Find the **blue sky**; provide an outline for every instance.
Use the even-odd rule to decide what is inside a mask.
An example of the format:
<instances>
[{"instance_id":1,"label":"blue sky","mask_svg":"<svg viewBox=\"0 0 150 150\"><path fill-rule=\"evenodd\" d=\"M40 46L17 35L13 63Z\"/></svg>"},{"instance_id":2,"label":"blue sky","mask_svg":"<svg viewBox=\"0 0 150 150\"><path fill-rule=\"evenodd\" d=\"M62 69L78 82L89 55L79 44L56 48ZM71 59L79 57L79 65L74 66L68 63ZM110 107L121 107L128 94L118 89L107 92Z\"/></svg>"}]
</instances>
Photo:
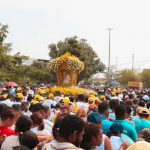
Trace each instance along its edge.
<instances>
[{"instance_id":1,"label":"blue sky","mask_svg":"<svg viewBox=\"0 0 150 150\"><path fill-rule=\"evenodd\" d=\"M108 63L108 32L106 29L109 27L114 28L111 32L111 65L116 65L116 56L117 58L118 69L127 68L131 68L132 64L132 55L134 52L135 58L134 67L137 69L150 68L150 25L149 16L150 12L149 5L150 4L149 0L10 0L1 0L0 5L0 22L3 24L8 24L9 28L9 32L8 36L7 41L13 43L13 48L12 53L21 52L21 54L27 55L33 58L49 59L48 52L48 44L55 43L60 40L63 40L67 37L76 35L80 38L85 38L97 53L103 62L107 65Z\"/></svg>"}]
</instances>

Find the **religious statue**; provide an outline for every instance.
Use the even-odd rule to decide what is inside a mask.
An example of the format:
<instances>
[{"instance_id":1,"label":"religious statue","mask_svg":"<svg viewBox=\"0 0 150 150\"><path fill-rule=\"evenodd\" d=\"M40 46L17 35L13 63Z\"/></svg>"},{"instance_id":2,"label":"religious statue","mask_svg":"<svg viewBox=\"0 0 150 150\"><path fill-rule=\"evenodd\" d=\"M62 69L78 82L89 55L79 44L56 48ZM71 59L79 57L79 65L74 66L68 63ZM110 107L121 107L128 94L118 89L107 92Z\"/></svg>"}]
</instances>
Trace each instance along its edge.
<instances>
[{"instance_id":1,"label":"religious statue","mask_svg":"<svg viewBox=\"0 0 150 150\"><path fill-rule=\"evenodd\" d=\"M77 79L78 75L84 68L84 63L78 59L78 58L74 56L69 53L65 53L65 54L49 62L49 65L50 69L54 71L55 73L56 71L57 83L60 86L68 85L69 86L76 85L77 83Z\"/></svg>"}]
</instances>

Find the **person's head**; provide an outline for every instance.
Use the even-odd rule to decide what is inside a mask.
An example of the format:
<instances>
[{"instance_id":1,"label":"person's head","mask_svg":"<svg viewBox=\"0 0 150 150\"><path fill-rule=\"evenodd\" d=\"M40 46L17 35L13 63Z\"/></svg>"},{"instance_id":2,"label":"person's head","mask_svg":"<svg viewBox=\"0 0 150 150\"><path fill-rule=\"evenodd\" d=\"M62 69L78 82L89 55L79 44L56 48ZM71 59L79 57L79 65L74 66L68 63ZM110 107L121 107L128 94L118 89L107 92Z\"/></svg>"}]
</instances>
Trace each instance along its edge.
<instances>
[{"instance_id":1,"label":"person's head","mask_svg":"<svg viewBox=\"0 0 150 150\"><path fill-rule=\"evenodd\" d=\"M95 112L90 113L87 117L87 121L94 124L99 125L97 126L101 127L101 123L102 119L99 113Z\"/></svg>"},{"instance_id":2,"label":"person's head","mask_svg":"<svg viewBox=\"0 0 150 150\"><path fill-rule=\"evenodd\" d=\"M127 95L129 96L129 99L133 99L134 97L134 95L132 94Z\"/></svg>"},{"instance_id":3,"label":"person's head","mask_svg":"<svg viewBox=\"0 0 150 150\"><path fill-rule=\"evenodd\" d=\"M67 105L61 105L60 110L60 117L63 117L69 114L70 114L70 107Z\"/></svg>"},{"instance_id":4,"label":"person's head","mask_svg":"<svg viewBox=\"0 0 150 150\"><path fill-rule=\"evenodd\" d=\"M27 96L28 95L27 91L23 90L25 91L22 92L23 96Z\"/></svg>"},{"instance_id":5,"label":"person's head","mask_svg":"<svg viewBox=\"0 0 150 150\"><path fill-rule=\"evenodd\" d=\"M135 97L135 99L133 99L133 105L138 105L138 101Z\"/></svg>"},{"instance_id":6,"label":"person's head","mask_svg":"<svg viewBox=\"0 0 150 150\"><path fill-rule=\"evenodd\" d=\"M85 95L84 94L80 94L77 96L77 100L83 102L85 101Z\"/></svg>"},{"instance_id":7,"label":"person's head","mask_svg":"<svg viewBox=\"0 0 150 150\"><path fill-rule=\"evenodd\" d=\"M61 96L62 94L62 92L60 91L56 91L55 96Z\"/></svg>"},{"instance_id":8,"label":"person's head","mask_svg":"<svg viewBox=\"0 0 150 150\"><path fill-rule=\"evenodd\" d=\"M13 104L12 107L15 111L21 113L22 111L21 105L19 104Z\"/></svg>"},{"instance_id":9,"label":"person's head","mask_svg":"<svg viewBox=\"0 0 150 150\"><path fill-rule=\"evenodd\" d=\"M32 120L27 116L23 115L19 117L15 125L15 132L19 134L20 136L20 134L25 132L26 131L30 130L30 129L32 125Z\"/></svg>"},{"instance_id":10,"label":"person's head","mask_svg":"<svg viewBox=\"0 0 150 150\"><path fill-rule=\"evenodd\" d=\"M34 112L30 117L33 122L33 126L36 127L38 127L38 130L43 130L44 128L43 115L39 112Z\"/></svg>"},{"instance_id":11,"label":"person's head","mask_svg":"<svg viewBox=\"0 0 150 150\"><path fill-rule=\"evenodd\" d=\"M109 105L110 109L114 111L117 106L119 105L119 101L117 99L113 99L109 101Z\"/></svg>"},{"instance_id":12,"label":"person's head","mask_svg":"<svg viewBox=\"0 0 150 150\"><path fill-rule=\"evenodd\" d=\"M22 102L23 98L23 94L21 93L17 93L16 96L16 101L18 102Z\"/></svg>"},{"instance_id":13,"label":"person's head","mask_svg":"<svg viewBox=\"0 0 150 150\"><path fill-rule=\"evenodd\" d=\"M44 113L44 118L46 119L50 117L50 110L48 106L44 105L44 111L42 110Z\"/></svg>"},{"instance_id":14,"label":"person's head","mask_svg":"<svg viewBox=\"0 0 150 150\"><path fill-rule=\"evenodd\" d=\"M16 123L16 117L17 115L15 111L11 108L5 108L7 109L3 111L1 115L1 123L5 126L10 127L14 124Z\"/></svg>"},{"instance_id":15,"label":"person's head","mask_svg":"<svg viewBox=\"0 0 150 150\"><path fill-rule=\"evenodd\" d=\"M3 112L4 111L9 108L6 104L1 103L0 106L0 118Z\"/></svg>"},{"instance_id":16,"label":"person's head","mask_svg":"<svg viewBox=\"0 0 150 150\"><path fill-rule=\"evenodd\" d=\"M44 110L44 106L40 103L36 103L38 104L31 104L29 108L29 109L32 113L37 112L41 110L45 111Z\"/></svg>"},{"instance_id":17,"label":"person's head","mask_svg":"<svg viewBox=\"0 0 150 150\"><path fill-rule=\"evenodd\" d=\"M27 102L22 102L21 105L22 111L27 112L28 111L29 103Z\"/></svg>"},{"instance_id":18,"label":"person's head","mask_svg":"<svg viewBox=\"0 0 150 150\"><path fill-rule=\"evenodd\" d=\"M109 136L121 136L121 134L123 131L123 126L122 125L118 123L115 123L111 125L109 131Z\"/></svg>"},{"instance_id":19,"label":"person's head","mask_svg":"<svg viewBox=\"0 0 150 150\"><path fill-rule=\"evenodd\" d=\"M124 105L118 105L115 109L115 115L117 120L120 120L121 118L121 120L126 118L127 113L126 106Z\"/></svg>"},{"instance_id":20,"label":"person's head","mask_svg":"<svg viewBox=\"0 0 150 150\"><path fill-rule=\"evenodd\" d=\"M9 93L7 96L7 99L11 99L9 100L14 101L15 97L13 94Z\"/></svg>"},{"instance_id":21,"label":"person's head","mask_svg":"<svg viewBox=\"0 0 150 150\"><path fill-rule=\"evenodd\" d=\"M100 103L98 106L98 112L101 114L105 115L106 117L107 118L109 114L109 112L108 108L109 108L107 103Z\"/></svg>"},{"instance_id":22,"label":"person's head","mask_svg":"<svg viewBox=\"0 0 150 150\"><path fill-rule=\"evenodd\" d=\"M69 115L65 117L64 117L62 121L61 125L59 129L59 133L62 138L67 142L71 143L77 146L79 146L79 144L82 140L84 132L84 122L81 118L74 115Z\"/></svg>"},{"instance_id":23,"label":"person's head","mask_svg":"<svg viewBox=\"0 0 150 150\"><path fill-rule=\"evenodd\" d=\"M51 93L47 95L47 98L51 100L53 100L54 96L55 95Z\"/></svg>"},{"instance_id":24,"label":"person's head","mask_svg":"<svg viewBox=\"0 0 150 150\"><path fill-rule=\"evenodd\" d=\"M144 107L140 107L138 113L139 113L139 117L142 118L148 119L147 118L149 117L150 113L148 109Z\"/></svg>"},{"instance_id":25,"label":"person's head","mask_svg":"<svg viewBox=\"0 0 150 150\"><path fill-rule=\"evenodd\" d=\"M31 149L33 149L38 145L39 141L37 135L31 131L27 131L23 133L19 139L20 144L25 146Z\"/></svg>"},{"instance_id":26,"label":"person's head","mask_svg":"<svg viewBox=\"0 0 150 150\"><path fill-rule=\"evenodd\" d=\"M61 125L63 118L57 118L54 125L52 129L52 133L54 137L58 142L60 138L59 132L59 129Z\"/></svg>"},{"instance_id":27,"label":"person's head","mask_svg":"<svg viewBox=\"0 0 150 150\"><path fill-rule=\"evenodd\" d=\"M150 128L145 128L139 132L139 138L141 138L150 143Z\"/></svg>"},{"instance_id":28,"label":"person's head","mask_svg":"<svg viewBox=\"0 0 150 150\"><path fill-rule=\"evenodd\" d=\"M131 116L131 114L132 110L130 106L126 106L127 114L127 116L125 117L130 118Z\"/></svg>"},{"instance_id":29,"label":"person's head","mask_svg":"<svg viewBox=\"0 0 150 150\"><path fill-rule=\"evenodd\" d=\"M133 107L133 101L131 100L127 100L126 103L127 106L132 107Z\"/></svg>"},{"instance_id":30,"label":"person's head","mask_svg":"<svg viewBox=\"0 0 150 150\"><path fill-rule=\"evenodd\" d=\"M150 150L150 143L149 143L145 141L140 141L136 142L127 148L126 150Z\"/></svg>"},{"instance_id":31,"label":"person's head","mask_svg":"<svg viewBox=\"0 0 150 150\"><path fill-rule=\"evenodd\" d=\"M149 101L146 105L147 109L150 109L150 103Z\"/></svg>"},{"instance_id":32,"label":"person's head","mask_svg":"<svg viewBox=\"0 0 150 150\"><path fill-rule=\"evenodd\" d=\"M102 143L102 131L100 127L95 124L91 123L86 123L84 129L85 132L84 133L83 139L81 143L81 148L86 149L84 150L88 150L93 147L98 146Z\"/></svg>"},{"instance_id":33,"label":"person's head","mask_svg":"<svg viewBox=\"0 0 150 150\"><path fill-rule=\"evenodd\" d=\"M95 103L94 102L94 98L96 98L94 96L90 96L88 99L88 103L91 104Z\"/></svg>"},{"instance_id":34,"label":"person's head","mask_svg":"<svg viewBox=\"0 0 150 150\"><path fill-rule=\"evenodd\" d=\"M33 101L33 96L32 95L28 95L27 100L27 102L31 103L32 99Z\"/></svg>"},{"instance_id":35,"label":"person's head","mask_svg":"<svg viewBox=\"0 0 150 150\"><path fill-rule=\"evenodd\" d=\"M79 118L80 116L85 122L87 119L87 113L84 108L80 108L80 110L79 108L76 114Z\"/></svg>"},{"instance_id":36,"label":"person's head","mask_svg":"<svg viewBox=\"0 0 150 150\"><path fill-rule=\"evenodd\" d=\"M138 105L141 107L145 107L145 102L143 101L139 101Z\"/></svg>"}]
</instances>

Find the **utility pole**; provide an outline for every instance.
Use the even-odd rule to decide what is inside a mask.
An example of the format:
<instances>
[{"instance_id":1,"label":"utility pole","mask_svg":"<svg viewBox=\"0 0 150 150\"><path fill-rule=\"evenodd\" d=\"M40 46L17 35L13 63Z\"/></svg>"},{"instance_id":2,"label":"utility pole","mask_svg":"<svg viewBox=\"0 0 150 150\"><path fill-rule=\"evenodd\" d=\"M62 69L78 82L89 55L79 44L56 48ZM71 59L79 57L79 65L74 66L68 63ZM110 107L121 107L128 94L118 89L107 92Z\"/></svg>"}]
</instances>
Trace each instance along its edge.
<instances>
[{"instance_id":1,"label":"utility pole","mask_svg":"<svg viewBox=\"0 0 150 150\"><path fill-rule=\"evenodd\" d=\"M132 71L134 71L134 52L132 55Z\"/></svg>"},{"instance_id":2,"label":"utility pole","mask_svg":"<svg viewBox=\"0 0 150 150\"><path fill-rule=\"evenodd\" d=\"M110 31L114 29L113 28L109 28L107 29L109 32L109 50L108 63L108 83L110 80Z\"/></svg>"}]
</instances>

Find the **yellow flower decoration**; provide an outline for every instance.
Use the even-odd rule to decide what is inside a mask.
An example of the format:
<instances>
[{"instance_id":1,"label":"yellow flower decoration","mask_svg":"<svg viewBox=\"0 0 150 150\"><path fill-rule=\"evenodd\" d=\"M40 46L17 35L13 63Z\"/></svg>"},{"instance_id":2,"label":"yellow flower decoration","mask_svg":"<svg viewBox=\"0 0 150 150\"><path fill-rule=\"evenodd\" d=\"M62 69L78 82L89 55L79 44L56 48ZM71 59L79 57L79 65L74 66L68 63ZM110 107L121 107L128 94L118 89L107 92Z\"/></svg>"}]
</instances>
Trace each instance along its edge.
<instances>
[{"instance_id":1,"label":"yellow flower decoration","mask_svg":"<svg viewBox=\"0 0 150 150\"><path fill-rule=\"evenodd\" d=\"M66 53L63 55L57 58L50 61L49 64L50 69L54 71L55 73L58 69L59 70L60 65L64 63L66 63L68 68L68 70L73 70L71 71L79 70L80 73L84 68L84 63L81 61L76 57L67 52L68 53Z\"/></svg>"},{"instance_id":2,"label":"yellow flower decoration","mask_svg":"<svg viewBox=\"0 0 150 150\"><path fill-rule=\"evenodd\" d=\"M64 95L68 96L72 95L75 96L80 94L84 94L88 96L91 95L97 95L97 93L95 91L82 88L76 87L77 86L73 86L68 88L66 87L54 87L50 89L51 93L55 94L56 92L61 91Z\"/></svg>"}]
</instances>

